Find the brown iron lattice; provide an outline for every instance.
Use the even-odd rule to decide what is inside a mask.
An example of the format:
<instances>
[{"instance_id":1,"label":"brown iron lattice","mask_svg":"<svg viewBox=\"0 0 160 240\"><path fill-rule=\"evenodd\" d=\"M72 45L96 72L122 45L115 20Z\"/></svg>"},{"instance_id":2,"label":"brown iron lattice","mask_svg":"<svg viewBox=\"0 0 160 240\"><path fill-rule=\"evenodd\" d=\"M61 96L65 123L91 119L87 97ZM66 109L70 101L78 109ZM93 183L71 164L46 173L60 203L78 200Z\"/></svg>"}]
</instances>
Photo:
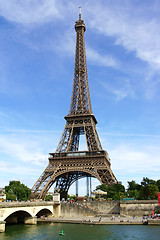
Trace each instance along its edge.
<instances>
[{"instance_id":1,"label":"brown iron lattice","mask_svg":"<svg viewBox=\"0 0 160 240\"><path fill-rule=\"evenodd\" d=\"M110 159L107 152L103 150L100 142L96 128L97 121L92 112L88 81L84 35L86 28L83 20L81 20L81 12L79 15L79 20L75 22L76 38L76 43L75 62L73 83L72 94L69 112L65 118L66 122L62 136L55 152L56 153L50 153L49 162L48 166L46 168L32 188L32 198L44 199L48 191L54 183L56 183L56 187L64 196L68 191L70 186L77 180L84 177L91 176L97 178L102 183L109 185L117 182L117 181L110 167ZM85 134L88 151L78 151L79 147L79 140L81 134Z\"/></svg>"}]
</instances>

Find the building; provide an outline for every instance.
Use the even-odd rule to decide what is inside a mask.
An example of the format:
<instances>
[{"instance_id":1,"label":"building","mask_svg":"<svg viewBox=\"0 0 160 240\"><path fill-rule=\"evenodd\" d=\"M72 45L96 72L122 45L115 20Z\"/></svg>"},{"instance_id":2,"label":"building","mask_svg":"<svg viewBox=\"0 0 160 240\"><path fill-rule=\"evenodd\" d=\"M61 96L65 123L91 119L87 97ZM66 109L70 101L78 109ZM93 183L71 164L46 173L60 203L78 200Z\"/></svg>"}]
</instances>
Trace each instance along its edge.
<instances>
[{"instance_id":1,"label":"building","mask_svg":"<svg viewBox=\"0 0 160 240\"><path fill-rule=\"evenodd\" d=\"M4 188L0 188L0 202L6 201L6 197L5 190Z\"/></svg>"}]
</instances>

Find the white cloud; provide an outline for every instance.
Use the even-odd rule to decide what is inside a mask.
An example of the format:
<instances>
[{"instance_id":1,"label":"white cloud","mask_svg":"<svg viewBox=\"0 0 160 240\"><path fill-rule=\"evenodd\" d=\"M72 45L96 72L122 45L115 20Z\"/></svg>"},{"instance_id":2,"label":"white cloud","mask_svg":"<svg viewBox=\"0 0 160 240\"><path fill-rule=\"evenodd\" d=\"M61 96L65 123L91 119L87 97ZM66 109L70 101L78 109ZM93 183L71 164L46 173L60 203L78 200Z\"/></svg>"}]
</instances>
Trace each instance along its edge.
<instances>
[{"instance_id":1,"label":"white cloud","mask_svg":"<svg viewBox=\"0 0 160 240\"><path fill-rule=\"evenodd\" d=\"M135 52L136 56L142 60L148 62L152 67L156 68L160 68L160 37L159 18L155 17L154 11L152 11L152 15L150 15L150 8L147 9L144 5L141 9L141 6L132 6L130 1L121 5L121 1L117 1L116 3L107 2L104 6L100 3L95 3L92 8L87 8L90 13L88 19L90 27L94 28L104 35L115 37L115 42L117 45L121 45L129 51ZM146 12L148 12L148 17L146 13Z\"/></svg>"},{"instance_id":2,"label":"white cloud","mask_svg":"<svg viewBox=\"0 0 160 240\"><path fill-rule=\"evenodd\" d=\"M15 175L16 177L18 174L19 178L21 176L27 175L25 176L35 175L36 173L40 174L40 169L36 169L31 167L21 166L23 165L19 166L18 163L10 163L2 161L0 161L1 177L3 172L3 174L5 173L9 174L13 176Z\"/></svg>"},{"instance_id":3,"label":"white cloud","mask_svg":"<svg viewBox=\"0 0 160 240\"><path fill-rule=\"evenodd\" d=\"M110 157L112 158L113 166L114 169L122 173L123 171L125 174L130 173L135 173L136 176L139 173L143 175L143 174L156 173L160 168L160 157L159 159L160 154L159 147L153 146L145 146L145 149L142 145L141 148L133 146L129 146L127 144L118 146L110 151Z\"/></svg>"},{"instance_id":4,"label":"white cloud","mask_svg":"<svg viewBox=\"0 0 160 240\"><path fill-rule=\"evenodd\" d=\"M16 0L10 1L8 0L4 1L0 0L0 14L8 20L14 22L21 24L28 27L34 25L44 24L45 23L50 22L54 19L59 19L63 18L63 22L66 18L70 23L70 18L69 13L77 9L78 13L78 8L75 4L71 3L67 3L61 4L54 0L40 0L42 1L34 0L34 4L32 0L26 0L20 1ZM67 31L63 33L63 39L62 35L58 36L58 32L55 40L51 32L52 40L48 39L44 42L38 48L38 41L35 43L29 39L23 38L23 43L24 43L35 49L42 49L42 47L48 49L60 50L65 53L69 53L73 55L74 53L75 39L76 35L73 31L73 28L68 30L67 27ZM113 56L99 53L93 49L87 46L87 59L93 64L102 66L117 67L119 63ZM21 29L22 33L25 29ZM16 38L19 33L17 31ZM60 24L59 22L56 24Z\"/></svg>"},{"instance_id":5,"label":"white cloud","mask_svg":"<svg viewBox=\"0 0 160 240\"><path fill-rule=\"evenodd\" d=\"M157 10L155 6L157 2L153 1L152 6L152 14L150 14L150 8L144 5L135 5L130 1L124 2L122 6L121 1L112 2L110 1L105 2L99 1L100 2L95 1L90 8L90 1L88 1L82 5L85 11L85 17L89 26L104 35L110 36L115 38L115 44L123 46L128 51L135 52L136 56L142 60L147 62L154 68L159 68L160 64L160 40L159 19L155 13ZM54 19L63 19L70 21L70 13L72 12L78 11L77 3L68 3L65 1L59 2L55 0L33 0L12 0L0 0L0 14L9 21L11 21L26 25L46 23L51 21ZM117 65L117 61L111 56L100 55L92 49L88 49L88 55L91 55L94 61L104 66L113 66Z\"/></svg>"},{"instance_id":6,"label":"white cloud","mask_svg":"<svg viewBox=\"0 0 160 240\"><path fill-rule=\"evenodd\" d=\"M25 129L15 129L17 128L14 129L0 130L0 132L7 133L56 133L54 134L58 133L62 133L59 131L45 130L35 130L31 129L33 130ZM1 116L1 111L0 114Z\"/></svg>"},{"instance_id":7,"label":"white cloud","mask_svg":"<svg viewBox=\"0 0 160 240\"><path fill-rule=\"evenodd\" d=\"M123 79L123 82L119 81L119 85L120 83L122 84L118 87L113 86L115 87L110 86L108 82L100 81L99 82L103 87L105 89L110 92L114 95L115 95L115 100L117 101L121 101L123 99L128 97L133 98L135 97L134 91L131 85L129 80L127 79Z\"/></svg>"},{"instance_id":8,"label":"white cloud","mask_svg":"<svg viewBox=\"0 0 160 240\"><path fill-rule=\"evenodd\" d=\"M130 145L126 143L127 144L122 144L113 148L109 151L109 155L111 159L111 168L116 177L118 181L122 181L122 183L127 189L128 181L129 181L135 180L138 184L142 181L143 177L148 177L148 178L157 180L160 179L159 175L160 167L160 157L159 145L157 146L152 146L148 145L144 146L137 143L136 145Z\"/></svg>"},{"instance_id":9,"label":"white cloud","mask_svg":"<svg viewBox=\"0 0 160 240\"><path fill-rule=\"evenodd\" d=\"M68 30L64 32L63 37L64 38L59 37L58 41L60 43L56 45L57 46L53 45L53 41L51 44L52 47L57 48L57 50L62 52L66 54L74 55L75 53L75 43L76 35L73 30L74 29L68 29L70 30L66 29Z\"/></svg>"},{"instance_id":10,"label":"white cloud","mask_svg":"<svg viewBox=\"0 0 160 240\"><path fill-rule=\"evenodd\" d=\"M160 79L160 71L155 71L152 69L151 68L149 72L148 72L144 82L144 86L145 92L144 90L145 96L147 99L151 99L155 97L157 94L159 97L159 93Z\"/></svg>"},{"instance_id":11,"label":"white cloud","mask_svg":"<svg viewBox=\"0 0 160 240\"><path fill-rule=\"evenodd\" d=\"M117 61L116 58L110 55L102 54L99 53L99 52L92 48L88 46L86 48L87 61L94 65L108 67L112 67L117 68L119 65L118 59ZM63 38L61 40L60 38L59 44L53 46L53 42L49 44L51 48L52 47L57 48L57 50L63 52L63 53L68 55L68 53L73 56L75 53L75 47L76 33L73 32L73 29L69 30L67 30L64 34Z\"/></svg>"},{"instance_id":12,"label":"white cloud","mask_svg":"<svg viewBox=\"0 0 160 240\"><path fill-rule=\"evenodd\" d=\"M54 18L62 18L62 16L60 13L59 7L56 0L33 0L35 1L29 0L11 0L13 1L8 0L2 1L4 0L0 0L0 12L1 16L5 17L7 20L15 22L26 25L27 24L32 24L36 23L36 24L48 22L52 20Z\"/></svg>"},{"instance_id":13,"label":"white cloud","mask_svg":"<svg viewBox=\"0 0 160 240\"><path fill-rule=\"evenodd\" d=\"M111 56L103 55L100 54L94 50L88 47L87 50L87 59L92 63L96 65L111 67L117 67L119 64L117 60Z\"/></svg>"},{"instance_id":14,"label":"white cloud","mask_svg":"<svg viewBox=\"0 0 160 240\"><path fill-rule=\"evenodd\" d=\"M130 136L131 137L149 137L156 138L160 138L160 135L152 134L142 134L138 133L140 134L136 133L138 134L134 133L120 133L106 132L101 132L101 135L111 136L126 137Z\"/></svg>"},{"instance_id":15,"label":"white cloud","mask_svg":"<svg viewBox=\"0 0 160 240\"><path fill-rule=\"evenodd\" d=\"M17 137L9 137L0 136L0 152L4 154L6 154L12 157L12 159L16 159L23 162L28 162L39 165L45 165L47 162L47 155L43 154L36 145L37 145L37 143L31 140L28 143L27 140L23 141L21 140L23 139L17 139Z\"/></svg>"}]
</instances>

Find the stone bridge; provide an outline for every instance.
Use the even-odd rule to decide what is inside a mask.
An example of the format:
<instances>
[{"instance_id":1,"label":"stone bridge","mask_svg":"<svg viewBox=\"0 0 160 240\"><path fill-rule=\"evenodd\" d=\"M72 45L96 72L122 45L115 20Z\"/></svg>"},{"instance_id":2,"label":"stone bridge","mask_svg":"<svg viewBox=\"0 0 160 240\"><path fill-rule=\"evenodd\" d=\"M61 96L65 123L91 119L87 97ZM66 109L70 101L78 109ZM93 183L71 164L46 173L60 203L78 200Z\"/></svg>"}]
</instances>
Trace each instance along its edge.
<instances>
[{"instance_id":1,"label":"stone bridge","mask_svg":"<svg viewBox=\"0 0 160 240\"><path fill-rule=\"evenodd\" d=\"M0 232L4 232L5 230L5 224L23 223L26 224L37 224L37 218L42 217L40 216L55 217L59 217L61 213L61 208L60 201L54 201L50 202L9 202L11 203L6 202L0 203Z\"/></svg>"}]
</instances>

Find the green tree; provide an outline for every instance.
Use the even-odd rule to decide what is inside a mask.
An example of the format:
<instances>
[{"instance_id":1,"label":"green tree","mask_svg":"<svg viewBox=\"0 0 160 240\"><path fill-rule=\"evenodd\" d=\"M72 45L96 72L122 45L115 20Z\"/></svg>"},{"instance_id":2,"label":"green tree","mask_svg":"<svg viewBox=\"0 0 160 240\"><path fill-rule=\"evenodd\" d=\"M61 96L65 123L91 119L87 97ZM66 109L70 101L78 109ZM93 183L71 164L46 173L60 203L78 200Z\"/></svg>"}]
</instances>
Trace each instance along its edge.
<instances>
[{"instance_id":1,"label":"green tree","mask_svg":"<svg viewBox=\"0 0 160 240\"><path fill-rule=\"evenodd\" d=\"M128 182L129 187L128 185L127 193L128 197L134 197L136 199L148 200L149 199L156 199L157 197L157 193L159 190L160 184L160 180L156 181L152 179L146 178L148 177L143 177L143 180L141 181L141 185L136 183L135 181Z\"/></svg>"},{"instance_id":2,"label":"green tree","mask_svg":"<svg viewBox=\"0 0 160 240\"><path fill-rule=\"evenodd\" d=\"M131 198L135 198L133 199L138 200L140 195L140 191L136 189L132 190L127 190L127 197Z\"/></svg>"},{"instance_id":3,"label":"green tree","mask_svg":"<svg viewBox=\"0 0 160 240\"><path fill-rule=\"evenodd\" d=\"M157 184L159 191L160 193L160 180L157 180L156 184Z\"/></svg>"},{"instance_id":4,"label":"green tree","mask_svg":"<svg viewBox=\"0 0 160 240\"><path fill-rule=\"evenodd\" d=\"M148 184L147 188L148 192L148 198L153 199L157 199L157 193L159 189L158 190L158 186L152 184Z\"/></svg>"},{"instance_id":5,"label":"green tree","mask_svg":"<svg viewBox=\"0 0 160 240\"><path fill-rule=\"evenodd\" d=\"M137 199L135 200L139 199L140 195L141 185L136 183L133 179L132 181L128 181L127 196L127 197Z\"/></svg>"},{"instance_id":6,"label":"green tree","mask_svg":"<svg viewBox=\"0 0 160 240\"><path fill-rule=\"evenodd\" d=\"M45 198L45 201L52 201L53 200L53 196L49 194L49 196L48 194Z\"/></svg>"},{"instance_id":7,"label":"green tree","mask_svg":"<svg viewBox=\"0 0 160 240\"><path fill-rule=\"evenodd\" d=\"M105 184L100 184L102 185L98 185L96 188L96 190L99 189L105 192L109 191L108 190L108 186Z\"/></svg>"},{"instance_id":8,"label":"green tree","mask_svg":"<svg viewBox=\"0 0 160 240\"><path fill-rule=\"evenodd\" d=\"M115 200L120 200L124 198L125 196L125 188L122 184L116 183L118 184L114 184L108 187L108 197L109 197Z\"/></svg>"},{"instance_id":9,"label":"green tree","mask_svg":"<svg viewBox=\"0 0 160 240\"><path fill-rule=\"evenodd\" d=\"M10 181L9 184L9 186L5 186L6 199L9 200L11 200L26 201L30 198L31 190L26 186L22 183L19 182L21 181Z\"/></svg>"},{"instance_id":10,"label":"green tree","mask_svg":"<svg viewBox=\"0 0 160 240\"><path fill-rule=\"evenodd\" d=\"M143 179L141 183L141 186L146 187L148 184L155 185L157 184L156 181L153 180L146 177L147 178L143 177Z\"/></svg>"},{"instance_id":11,"label":"green tree","mask_svg":"<svg viewBox=\"0 0 160 240\"><path fill-rule=\"evenodd\" d=\"M108 186L105 184L100 185L95 188L98 189L99 189L105 192L107 192L107 196L104 197L107 198L112 198L114 200L119 200L123 198L124 198L125 194L125 187L121 184L118 183L114 184L110 186Z\"/></svg>"},{"instance_id":12,"label":"green tree","mask_svg":"<svg viewBox=\"0 0 160 240\"><path fill-rule=\"evenodd\" d=\"M157 197L157 193L159 190L158 186L157 185L157 181L156 181L152 179L150 179L146 177L144 177L141 183L140 198L141 199L147 200L150 199L156 199Z\"/></svg>"},{"instance_id":13,"label":"green tree","mask_svg":"<svg viewBox=\"0 0 160 240\"><path fill-rule=\"evenodd\" d=\"M6 200L8 200L15 201L16 199L16 195L14 194L12 189L9 189L7 193L5 190L6 194Z\"/></svg>"},{"instance_id":14,"label":"green tree","mask_svg":"<svg viewBox=\"0 0 160 240\"><path fill-rule=\"evenodd\" d=\"M151 199L155 199L157 198L157 194L158 190L159 190L157 185L151 184L147 184L146 186L142 186L140 193L140 198L146 200Z\"/></svg>"},{"instance_id":15,"label":"green tree","mask_svg":"<svg viewBox=\"0 0 160 240\"><path fill-rule=\"evenodd\" d=\"M141 184L137 184L134 180L130 181L128 181L128 187L126 193L124 186L120 184L114 184L110 186L108 186L105 184L100 185L95 189L100 189L103 191L107 192L107 194L106 198L111 198L115 200L119 200L126 196L131 198L135 198L136 200L140 200L157 199L157 192L160 192L160 179L156 181L152 179L146 178L148 177L143 177Z\"/></svg>"},{"instance_id":16,"label":"green tree","mask_svg":"<svg viewBox=\"0 0 160 240\"><path fill-rule=\"evenodd\" d=\"M130 190L132 191L135 190L139 191L141 189L141 185L136 183L133 179L132 181L128 181L128 187L127 191L131 191Z\"/></svg>"}]
</instances>

